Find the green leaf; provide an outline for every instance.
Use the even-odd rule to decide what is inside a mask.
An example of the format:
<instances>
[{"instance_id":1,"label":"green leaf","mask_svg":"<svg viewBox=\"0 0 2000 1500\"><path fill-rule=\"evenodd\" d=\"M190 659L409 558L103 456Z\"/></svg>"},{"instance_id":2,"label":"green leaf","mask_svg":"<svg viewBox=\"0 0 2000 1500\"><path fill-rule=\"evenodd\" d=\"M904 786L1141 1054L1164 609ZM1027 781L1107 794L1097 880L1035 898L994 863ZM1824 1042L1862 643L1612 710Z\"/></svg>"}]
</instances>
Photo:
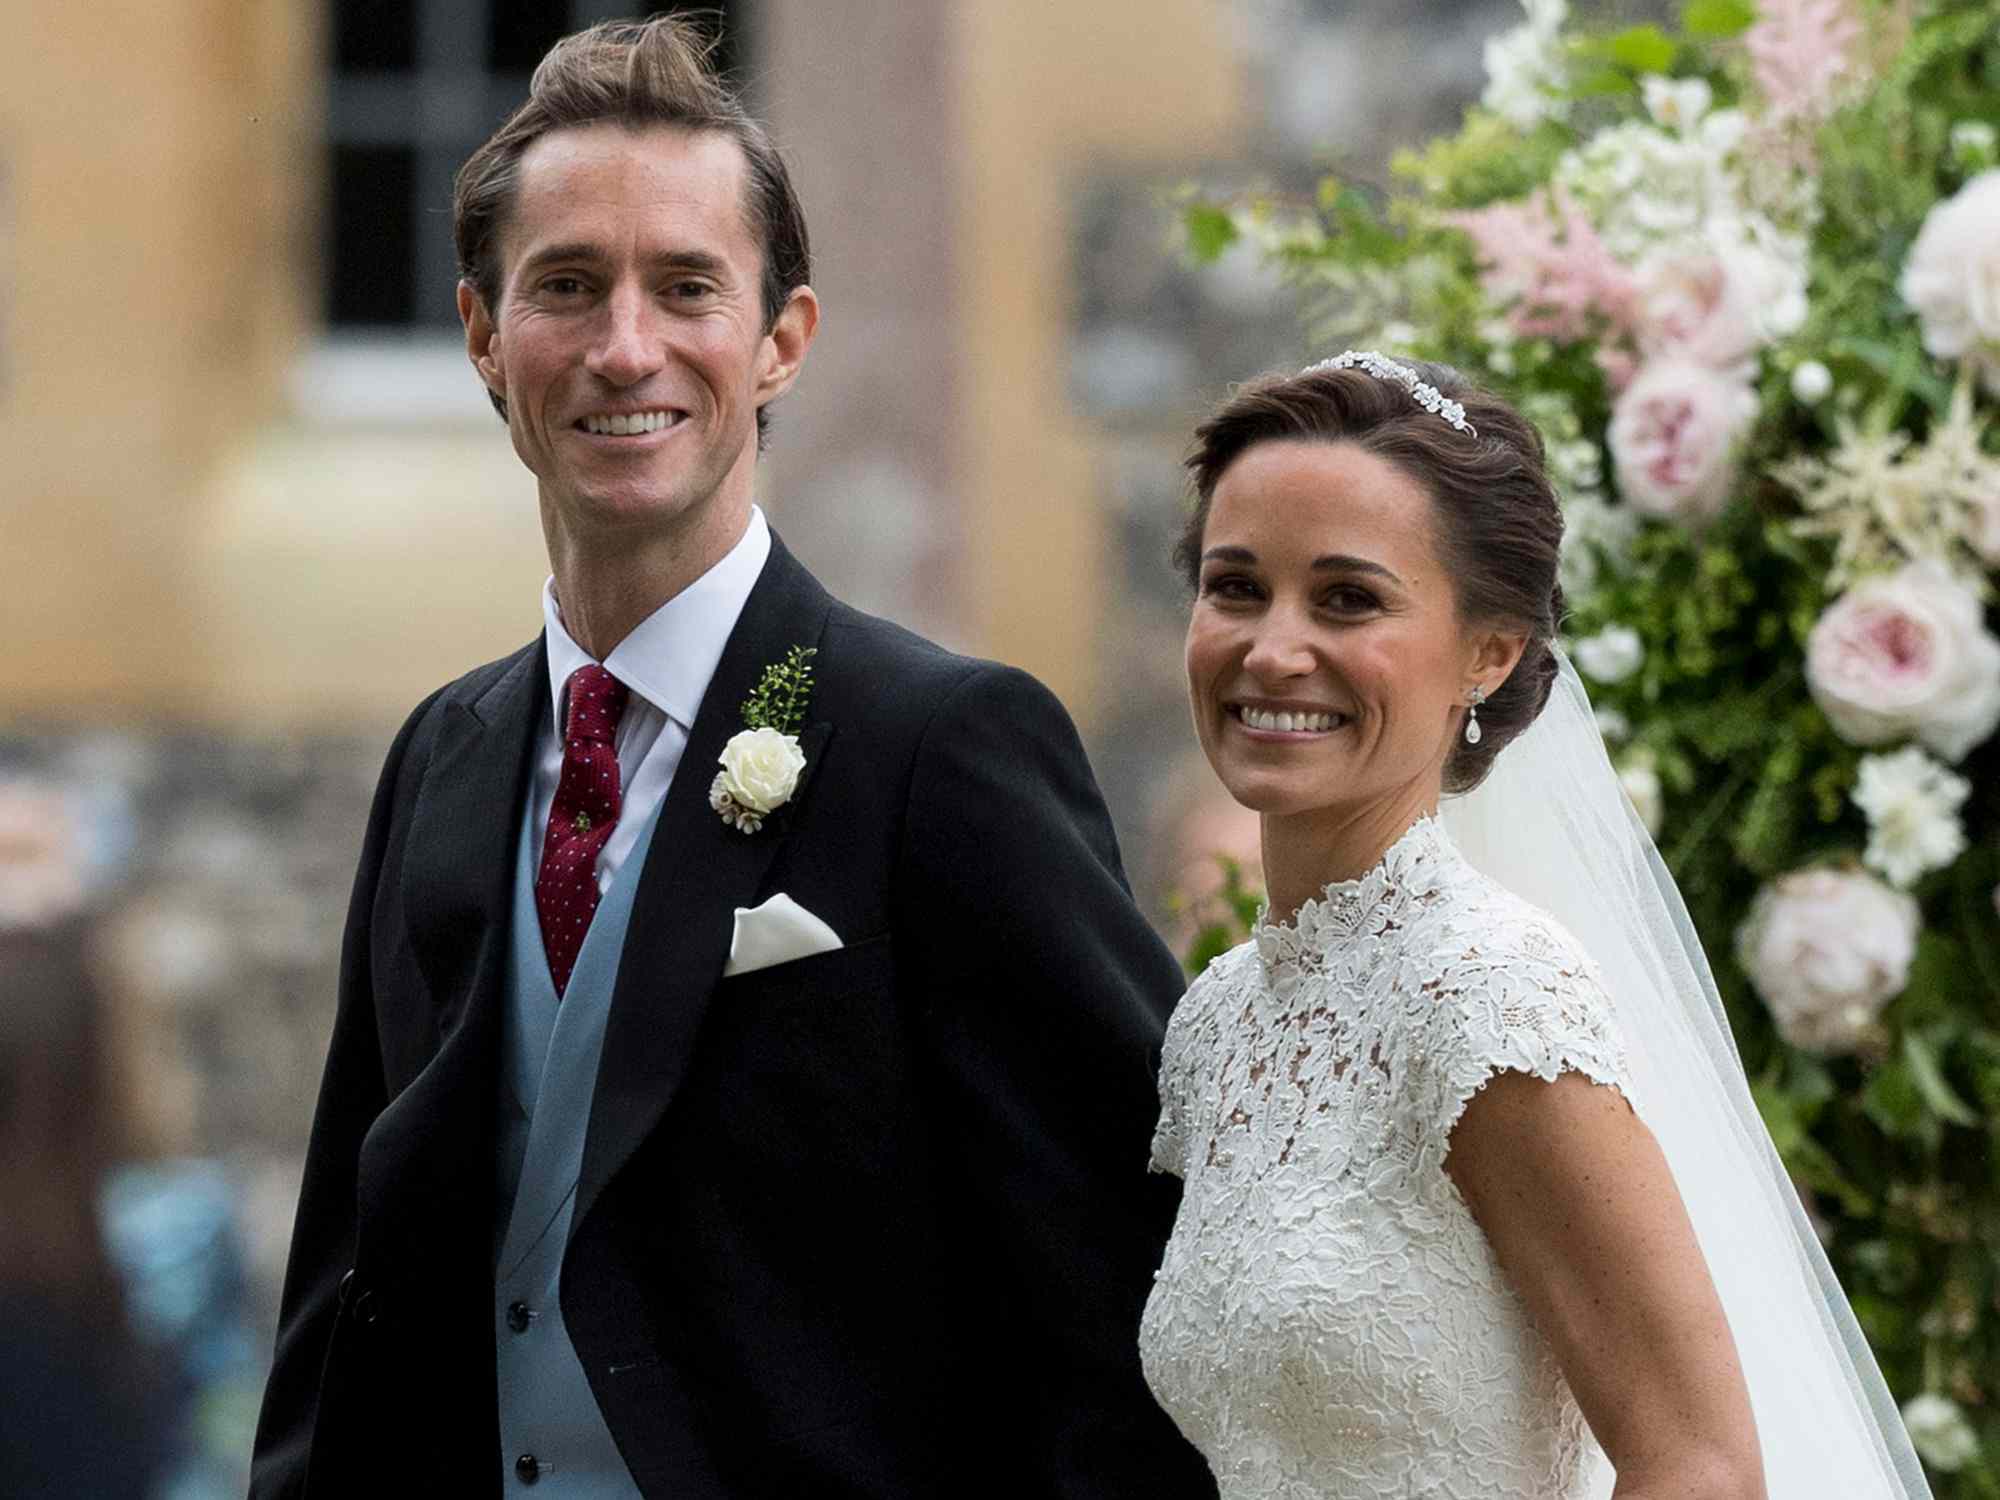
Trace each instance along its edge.
<instances>
[{"instance_id":1,"label":"green leaf","mask_svg":"<svg viewBox=\"0 0 2000 1500\"><path fill-rule=\"evenodd\" d=\"M1954 1093L1945 1078L1936 1056L1927 1040L1913 1032L1906 1032L1903 1038L1903 1052L1913 1084L1924 1103L1933 1114L1954 1124L1975 1128L1982 1123L1979 1116Z\"/></svg>"},{"instance_id":2,"label":"green leaf","mask_svg":"<svg viewBox=\"0 0 2000 1500\"><path fill-rule=\"evenodd\" d=\"M1749 28L1756 20L1756 7L1748 0L1684 0L1681 16L1683 29L1690 38L1719 40L1735 37Z\"/></svg>"},{"instance_id":3,"label":"green leaf","mask_svg":"<svg viewBox=\"0 0 2000 1500\"><path fill-rule=\"evenodd\" d=\"M1197 261L1204 264L1213 262L1240 237L1240 232L1232 216L1225 210L1211 203L1197 201L1187 205L1183 211L1183 223L1190 251Z\"/></svg>"},{"instance_id":4,"label":"green leaf","mask_svg":"<svg viewBox=\"0 0 2000 1500\"><path fill-rule=\"evenodd\" d=\"M1582 99L1616 96L1636 92L1637 86L1632 76L1613 68L1602 68L1583 74L1576 78L1564 92L1569 98Z\"/></svg>"},{"instance_id":5,"label":"green leaf","mask_svg":"<svg viewBox=\"0 0 2000 1500\"><path fill-rule=\"evenodd\" d=\"M1605 56L1618 67L1637 75L1665 73L1671 67L1677 50L1675 41L1657 26L1649 24L1630 28L1607 38L1603 45Z\"/></svg>"},{"instance_id":6,"label":"green leaf","mask_svg":"<svg viewBox=\"0 0 2000 1500\"><path fill-rule=\"evenodd\" d=\"M1862 1094L1862 1106L1868 1118L1889 1135L1934 1148L1941 1135L1937 1120L1925 1107L1925 1097L1914 1076L1914 1071L1906 1058L1891 1060L1875 1070Z\"/></svg>"}]
</instances>

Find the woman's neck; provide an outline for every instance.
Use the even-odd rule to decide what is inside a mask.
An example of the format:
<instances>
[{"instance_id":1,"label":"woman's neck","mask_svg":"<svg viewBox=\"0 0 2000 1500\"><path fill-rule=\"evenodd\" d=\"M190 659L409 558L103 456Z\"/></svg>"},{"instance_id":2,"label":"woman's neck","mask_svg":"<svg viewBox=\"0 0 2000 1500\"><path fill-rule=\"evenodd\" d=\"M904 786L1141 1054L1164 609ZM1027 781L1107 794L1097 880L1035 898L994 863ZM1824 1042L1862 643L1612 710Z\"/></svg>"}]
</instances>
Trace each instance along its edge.
<instances>
[{"instance_id":1,"label":"woman's neck","mask_svg":"<svg viewBox=\"0 0 2000 1500\"><path fill-rule=\"evenodd\" d=\"M1418 787L1405 794L1359 806L1345 806L1284 815L1267 814L1262 817L1262 845L1270 921L1290 922L1302 906L1333 884L1359 878L1378 865L1386 853L1415 822L1437 812L1438 788Z\"/></svg>"}]
</instances>

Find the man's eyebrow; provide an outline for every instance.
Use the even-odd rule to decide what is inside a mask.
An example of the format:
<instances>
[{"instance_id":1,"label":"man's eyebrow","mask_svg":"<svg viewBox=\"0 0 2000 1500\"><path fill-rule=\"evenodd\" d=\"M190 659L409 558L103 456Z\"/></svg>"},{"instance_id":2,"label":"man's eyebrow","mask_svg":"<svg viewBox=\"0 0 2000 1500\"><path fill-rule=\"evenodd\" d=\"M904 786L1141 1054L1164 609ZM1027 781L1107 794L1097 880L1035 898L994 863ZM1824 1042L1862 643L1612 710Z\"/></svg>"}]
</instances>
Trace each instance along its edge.
<instances>
[{"instance_id":1,"label":"man's eyebrow","mask_svg":"<svg viewBox=\"0 0 2000 1500\"><path fill-rule=\"evenodd\" d=\"M1328 554L1315 559L1312 565L1313 572L1336 571L1355 572L1382 577L1398 584L1402 583L1400 577L1383 565L1364 558L1347 554ZM1203 561L1217 561L1253 565L1259 560L1251 549L1233 545L1220 545L1203 552Z\"/></svg>"},{"instance_id":2,"label":"man's eyebrow","mask_svg":"<svg viewBox=\"0 0 2000 1500\"><path fill-rule=\"evenodd\" d=\"M534 251L523 260L521 268L524 272L561 262L600 262L610 257L603 246L588 241L570 241L549 245ZM722 256L696 249L676 249L662 252L648 259L654 267L668 267L707 274L720 274L728 268Z\"/></svg>"}]
</instances>

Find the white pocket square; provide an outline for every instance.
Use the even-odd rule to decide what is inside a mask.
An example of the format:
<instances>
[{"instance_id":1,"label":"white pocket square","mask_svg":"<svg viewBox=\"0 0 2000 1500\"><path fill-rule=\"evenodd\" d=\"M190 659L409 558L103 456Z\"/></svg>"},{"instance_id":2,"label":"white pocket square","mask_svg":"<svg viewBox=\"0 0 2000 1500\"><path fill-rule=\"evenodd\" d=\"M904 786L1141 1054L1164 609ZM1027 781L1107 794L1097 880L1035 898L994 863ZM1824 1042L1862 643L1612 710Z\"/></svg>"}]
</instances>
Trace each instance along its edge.
<instances>
[{"instance_id":1,"label":"white pocket square","mask_svg":"<svg viewBox=\"0 0 2000 1500\"><path fill-rule=\"evenodd\" d=\"M735 908L730 954L722 974L725 978L843 947L840 937L825 922L780 892L753 909Z\"/></svg>"}]
</instances>

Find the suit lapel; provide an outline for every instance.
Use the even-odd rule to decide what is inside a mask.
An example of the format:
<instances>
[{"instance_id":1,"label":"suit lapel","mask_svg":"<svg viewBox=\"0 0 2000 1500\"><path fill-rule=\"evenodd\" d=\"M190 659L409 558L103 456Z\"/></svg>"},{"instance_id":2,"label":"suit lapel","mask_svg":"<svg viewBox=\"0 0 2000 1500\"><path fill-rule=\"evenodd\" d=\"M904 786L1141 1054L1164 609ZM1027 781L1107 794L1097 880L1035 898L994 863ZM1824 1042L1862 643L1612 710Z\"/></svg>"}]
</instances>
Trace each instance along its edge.
<instances>
[{"instance_id":1,"label":"suit lapel","mask_svg":"<svg viewBox=\"0 0 2000 1500\"><path fill-rule=\"evenodd\" d=\"M740 707L763 673L793 646L817 646L830 609L831 599L773 536L772 552L718 663L664 803L639 886L614 992L591 1115L572 1231L584 1221L600 1192L660 1121L686 1073L703 1016L727 959L735 907L754 905L762 880L789 830L789 805L749 836L727 826L709 805L709 792L724 743L741 728ZM831 725L813 724L800 736L808 767L792 801L800 800L830 738Z\"/></svg>"},{"instance_id":2,"label":"suit lapel","mask_svg":"<svg viewBox=\"0 0 2000 1500\"><path fill-rule=\"evenodd\" d=\"M432 1261L464 1233L490 1250L492 1172L467 1166L488 1161L493 1153L501 1009L517 836L537 712L548 713L544 651L538 643L515 655L483 695L445 704L438 738L411 816L400 877L409 940L428 993L394 997L412 1026L435 1027L435 1037L412 1037L410 1056L429 1061L375 1122L362 1152L363 1221L376 1248L403 1263Z\"/></svg>"}]
</instances>

